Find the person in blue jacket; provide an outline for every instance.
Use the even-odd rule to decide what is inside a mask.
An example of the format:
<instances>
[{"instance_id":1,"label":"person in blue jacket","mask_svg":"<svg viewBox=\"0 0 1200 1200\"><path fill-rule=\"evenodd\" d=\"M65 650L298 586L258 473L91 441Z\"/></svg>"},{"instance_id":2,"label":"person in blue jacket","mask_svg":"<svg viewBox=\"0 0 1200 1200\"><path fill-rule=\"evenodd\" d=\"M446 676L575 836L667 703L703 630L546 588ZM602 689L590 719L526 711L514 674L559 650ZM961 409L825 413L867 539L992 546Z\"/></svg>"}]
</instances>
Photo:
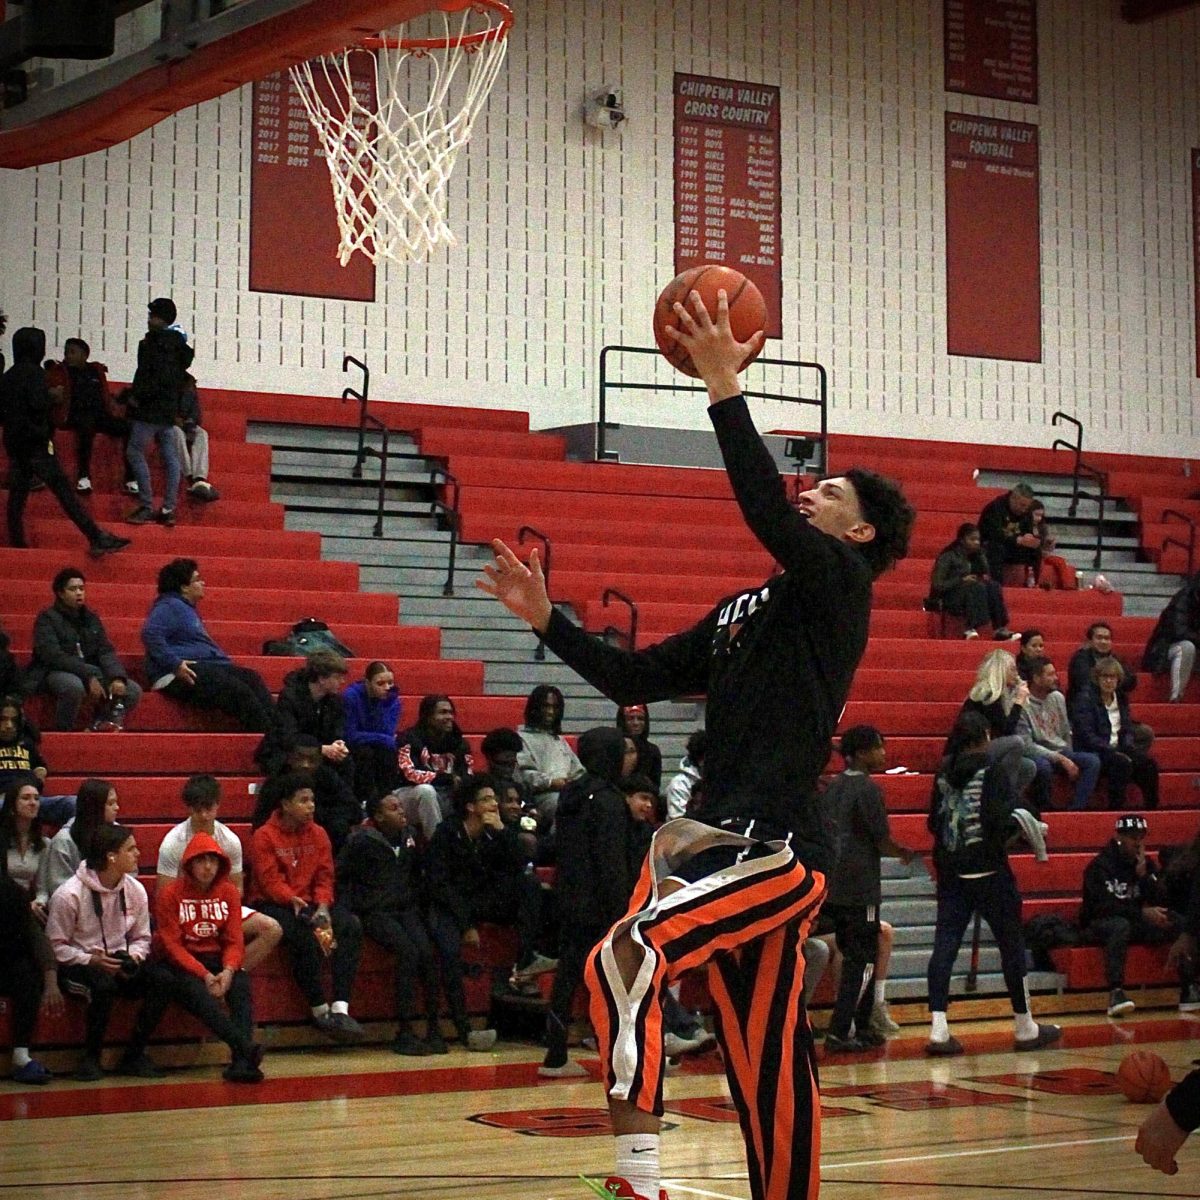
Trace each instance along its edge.
<instances>
[{"instance_id":1,"label":"person in blue jacket","mask_svg":"<svg viewBox=\"0 0 1200 1200\"><path fill-rule=\"evenodd\" d=\"M373 661L366 667L365 678L350 685L343 692L344 718L344 739L354 762L355 792L365 804L391 792L399 784L396 734L402 714L402 702L391 668L383 661Z\"/></svg>"},{"instance_id":2,"label":"person in blue jacket","mask_svg":"<svg viewBox=\"0 0 1200 1200\"><path fill-rule=\"evenodd\" d=\"M145 674L152 687L183 703L227 712L247 731L265 733L272 723L272 697L262 678L252 669L237 666L208 633L195 607L203 597L205 586L196 560L181 558L171 560L159 572L157 586L158 593L140 633L146 651Z\"/></svg>"}]
</instances>

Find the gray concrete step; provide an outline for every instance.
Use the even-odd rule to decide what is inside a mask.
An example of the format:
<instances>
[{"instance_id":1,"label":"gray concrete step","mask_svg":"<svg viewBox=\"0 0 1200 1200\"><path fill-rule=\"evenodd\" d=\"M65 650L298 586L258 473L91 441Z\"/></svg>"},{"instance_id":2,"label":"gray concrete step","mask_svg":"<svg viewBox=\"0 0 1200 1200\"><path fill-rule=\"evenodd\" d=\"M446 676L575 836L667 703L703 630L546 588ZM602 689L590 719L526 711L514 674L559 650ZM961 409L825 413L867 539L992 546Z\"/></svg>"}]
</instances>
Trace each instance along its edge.
<instances>
[{"instance_id":1,"label":"gray concrete step","mask_svg":"<svg viewBox=\"0 0 1200 1200\"><path fill-rule=\"evenodd\" d=\"M358 444L358 429L334 426L302 426L290 424L251 421L248 425L246 440L284 450L291 449L307 451L330 451L347 450L355 454ZM392 433L389 439L389 449L401 453L417 454L416 441L408 434ZM378 446L379 433L370 433L366 445Z\"/></svg>"}]
</instances>

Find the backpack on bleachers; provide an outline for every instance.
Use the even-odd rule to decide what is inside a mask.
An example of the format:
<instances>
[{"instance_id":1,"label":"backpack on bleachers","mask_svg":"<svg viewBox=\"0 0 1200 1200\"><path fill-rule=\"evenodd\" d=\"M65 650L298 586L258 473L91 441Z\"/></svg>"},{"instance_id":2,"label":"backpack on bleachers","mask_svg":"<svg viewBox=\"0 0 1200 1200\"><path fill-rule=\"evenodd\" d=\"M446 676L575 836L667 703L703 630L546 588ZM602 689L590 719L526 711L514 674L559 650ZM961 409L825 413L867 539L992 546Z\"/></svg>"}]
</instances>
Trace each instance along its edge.
<instances>
[{"instance_id":1,"label":"backpack on bleachers","mask_svg":"<svg viewBox=\"0 0 1200 1200\"><path fill-rule=\"evenodd\" d=\"M262 652L264 656L306 656L317 650L329 649L346 658L355 657L353 652L336 637L325 622L310 617L297 622L283 639L264 641Z\"/></svg>"}]
</instances>

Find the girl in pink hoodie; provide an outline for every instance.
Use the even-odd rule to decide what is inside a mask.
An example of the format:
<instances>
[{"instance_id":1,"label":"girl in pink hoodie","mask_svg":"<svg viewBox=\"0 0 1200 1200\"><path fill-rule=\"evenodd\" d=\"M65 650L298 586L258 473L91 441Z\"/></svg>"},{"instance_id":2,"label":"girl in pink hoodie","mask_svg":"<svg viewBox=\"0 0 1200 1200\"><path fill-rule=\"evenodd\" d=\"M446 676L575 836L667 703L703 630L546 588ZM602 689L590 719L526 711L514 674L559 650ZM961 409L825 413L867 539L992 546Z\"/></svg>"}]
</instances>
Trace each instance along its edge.
<instances>
[{"instance_id":1,"label":"girl in pink hoodie","mask_svg":"<svg viewBox=\"0 0 1200 1200\"><path fill-rule=\"evenodd\" d=\"M59 981L64 992L83 998L88 1005L84 1056L74 1078L85 1080L101 1079L100 1054L113 1005L118 996L143 999L131 1040L117 1067L117 1073L153 1078L163 1074L146 1053L146 1046L171 999L171 982L162 970L146 964L151 944L148 897L137 878L138 848L131 830L114 824L100 826L93 834L86 857L76 872L51 898L46 932L59 965Z\"/></svg>"}]
</instances>

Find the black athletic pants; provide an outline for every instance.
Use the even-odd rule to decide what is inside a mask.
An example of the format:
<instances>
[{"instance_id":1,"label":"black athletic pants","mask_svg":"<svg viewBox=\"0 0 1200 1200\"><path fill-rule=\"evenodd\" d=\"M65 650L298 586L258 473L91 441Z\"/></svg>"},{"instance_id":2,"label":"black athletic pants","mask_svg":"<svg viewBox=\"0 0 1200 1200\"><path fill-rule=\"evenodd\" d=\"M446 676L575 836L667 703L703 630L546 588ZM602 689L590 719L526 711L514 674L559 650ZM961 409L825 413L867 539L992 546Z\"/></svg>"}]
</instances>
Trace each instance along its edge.
<instances>
[{"instance_id":1,"label":"black athletic pants","mask_svg":"<svg viewBox=\"0 0 1200 1200\"><path fill-rule=\"evenodd\" d=\"M964 618L968 628L975 629L983 625L990 624L997 629L1008 626L1009 617L1000 585L994 580L960 583L942 595L942 603L945 611Z\"/></svg>"},{"instance_id":2,"label":"black athletic pants","mask_svg":"<svg viewBox=\"0 0 1200 1200\"><path fill-rule=\"evenodd\" d=\"M100 538L102 531L80 502L56 458L45 449L17 460L10 459L8 483L7 520L10 547L27 548L24 524L24 511L31 488L36 481L42 480L58 501L64 512L92 544Z\"/></svg>"},{"instance_id":3,"label":"black athletic pants","mask_svg":"<svg viewBox=\"0 0 1200 1200\"><path fill-rule=\"evenodd\" d=\"M379 911L361 916L363 932L395 955L395 991L398 1032L409 1031L409 1019L415 1010L415 982L420 982L424 995L425 1007L430 1033L436 1032L438 1027L438 1000L439 990L438 965L429 934L420 913L414 908L399 910Z\"/></svg>"},{"instance_id":4,"label":"black athletic pants","mask_svg":"<svg viewBox=\"0 0 1200 1200\"><path fill-rule=\"evenodd\" d=\"M325 1003L322 968L325 957L310 926L298 918L291 906L261 903L256 905L257 910L277 920L282 927L282 941L287 951L295 979L309 1006L315 1008ZM363 930L359 917L335 902L329 909L336 946L329 957L332 979L332 1001L349 1002L361 955Z\"/></svg>"},{"instance_id":5,"label":"black athletic pants","mask_svg":"<svg viewBox=\"0 0 1200 1200\"><path fill-rule=\"evenodd\" d=\"M546 1026L546 1038L547 1050L544 1061L547 1066L562 1066L567 1060L568 1035L574 998L579 987L583 984L585 967L591 951L607 934L607 927L578 927L567 924L561 930L559 957L549 1001Z\"/></svg>"},{"instance_id":6,"label":"black athletic pants","mask_svg":"<svg viewBox=\"0 0 1200 1200\"><path fill-rule=\"evenodd\" d=\"M149 1040L173 998L174 985L169 971L161 965L143 963L133 978L122 975L111 975L94 966L72 964L59 967L60 985L65 992L84 998L87 1002L85 1042L85 1056L99 1058L114 1004L118 997L141 998L142 1002L127 1050L128 1055L134 1056L144 1052Z\"/></svg>"},{"instance_id":7,"label":"black athletic pants","mask_svg":"<svg viewBox=\"0 0 1200 1200\"><path fill-rule=\"evenodd\" d=\"M233 716L247 732L265 733L271 724L273 707L271 695L261 677L251 669L225 663L200 661L191 665L197 677L193 685L176 678L162 690L173 699L202 708L219 710Z\"/></svg>"},{"instance_id":8,"label":"black athletic pants","mask_svg":"<svg viewBox=\"0 0 1200 1200\"><path fill-rule=\"evenodd\" d=\"M849 1038L852 1021L858 1033L866 1032L870 1019L874 996L871 980L878 947L879 929L879 912L876 906L851 906L825 903L821 915L832 924L843 962L839 988L828 1032L841 1039Z\"/></svg>"},{"instance_id":9,"label":"black athletic pants","mask_svg":"<svg viewBox=\"0 0 1200 1200\"><path fill-rule=\"evenodd\" d=\"M91 459L95 435L99 433L122 440L122 460L126 482L134 478L132 470L126 459L125 449L130 432L130 423L126 420L111 416L106 411L78 413L68 426L74 430L76 439L76 470L77 478L91 477Z\"/></svg>"},{"instance_id":10,"label":"black athletic pants","mask_svg":"<svg viewBox=\"0 0 1200 1200\"><path fill-rule=\"evenodd\" d=\"M1126 790L1130 782L1136 783L1142 793L1144 809L1156 809L1159 802L1159 766L1151 756L1133 750L1119 751L1111 749L1100 753L1102 775L1106 778L1110 810L1124 808L1126 800Z\"/></svg>"},{"instance_id":11,"label":"black athletic pants","mask_svg":"<svg viewBox=\"0 0 1200 1200\"><path fill-rule=\"evenodd\" d=\"M9 997L11 1016L11 1045L28 1047L31 1043L44 990L43 971L31 955L23 954L12 958L0 965L0 995Z\"/></svg>"},{"instance_id":12,"label":"black athletic pants","mask_svg":"<svg viewBox=\"0 0 1200 1200\"><path fill-rule=\"evenodd\" d=\"M252 1048L253 1024L249 978L244 970L237 970L225 998L228 1009L208 992L203 979L174 964L164 964L172 979L174 1001L199 1020L229 1047L235 1058L247 1058ZM212 974L219 974L223 968L219 954L196 956Z\"/></svg>"},{"instance_id":13,"label":"black athletic pants","mask_svg":"<svg viewBox=\"0 0 1200 1200\"><path fill-rule=\"evenodd\" d=\"M1177 914L1171 913L1172 923L1164 930L1147 922L1140 914L1133 918L1117 915L1093 921L1082 931L1085 941L1103 947L1107 988L1111 990L1124 987L1126 958L1130 945L1162 945L1175 940L1183 925ZM1191 982L1190 971L1183 967L1180 971L1181 982L1186 985Z\"/></svg>"}]
</instances>

